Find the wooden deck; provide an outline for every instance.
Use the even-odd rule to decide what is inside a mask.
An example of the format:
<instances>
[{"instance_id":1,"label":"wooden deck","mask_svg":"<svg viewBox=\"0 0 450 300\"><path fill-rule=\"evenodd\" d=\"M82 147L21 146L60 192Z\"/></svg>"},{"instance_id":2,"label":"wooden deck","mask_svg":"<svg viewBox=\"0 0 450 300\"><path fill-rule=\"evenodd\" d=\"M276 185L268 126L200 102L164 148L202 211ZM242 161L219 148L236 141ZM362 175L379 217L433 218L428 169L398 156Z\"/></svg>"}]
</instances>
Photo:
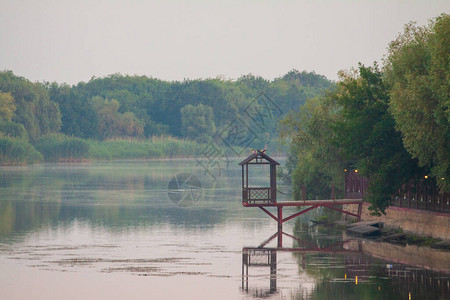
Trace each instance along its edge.
<instances>
[{"instance_id":1,"label":"wooden deck","mask_svg":"<svg viewBox=\"0 0 450 300\"><path fill-rule=\"evenodd\" d=\"M318 205L321 206L332 205L355 204L360 204L364 201L361 199L338 199L334 200L329 199L325 200L308 200L286 201L279 201L275 203L267 201L252 201L242 202L243 206L248 207L256 207L265 206L274 207L295 206L293 207L300 206L314 206Z\"/></svg>"},{"instance_id":2,"label":"wooden deck","mask_svg":"<svg viewBox=\"0 0 450 300\"><path fill-rule=\"evenodd\" d=\"M245 207L257 207L263 211L277 222L278 224L279 231L281 231L282 225L283 223L303 214L308 212L316 208L324 207L344 213L351 216L356 217L357 221L361 221L361 215L363 200L361 199L344 199L312 200L286 201L279 201L281 202L262 200L252 200L244 199L241 204ZM283 218L283 207L300 207L305 206L306 208L287 217ZM356 214L352 212L344 210L336 206L345 204L354 204L358 205L358 210ZM275 215L267 209L271 207L277 208L277 215Z\"/></svg>"}]
</instances>

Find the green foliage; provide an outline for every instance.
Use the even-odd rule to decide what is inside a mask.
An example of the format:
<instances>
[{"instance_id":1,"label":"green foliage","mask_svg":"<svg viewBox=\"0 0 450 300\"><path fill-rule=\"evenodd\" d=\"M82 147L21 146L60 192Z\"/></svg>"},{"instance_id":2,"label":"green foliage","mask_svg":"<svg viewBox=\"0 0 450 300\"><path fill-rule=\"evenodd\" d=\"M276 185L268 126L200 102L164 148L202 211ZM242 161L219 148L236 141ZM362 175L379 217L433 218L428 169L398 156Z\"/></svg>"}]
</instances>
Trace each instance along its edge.
<instances>
[{"instance_id":1,"label":"green foliage","mask_svg":"<svg viewBox=\"0 0 450 300\"><path fill-rule=\"evenodd\" d=\"M33 146L23 139L19 139L3 136L5 137L0 137L0 165L18 165L28 163L32 163L42 161L43 157Z\"/></svg>"},{"instance_id":2,"label":"green foliage","mask_svg":"<svg viewBox=\"0 0 450 300\"><path fill-rule=\"evenodd\" d=\"M282 136L290 138L292 143L290 160L294 162L290 167L293 180L295 196L299 199L302 185L307 186L308 198L319 198L330 197L329 187L333 184L341 191L343 186L342 182L336 181L337 177L343 179L343 167L350 166L359 169L362 175L370 178L369 190L365 198L372 204L371 208L375 214L382 213L389 204L391 197L399 190L400 186L419 176L421 171L404 147L400 133L396 131L394 119L388 111L389 103L389 88L383 80L383 75L376 65L372 67L365 67L360 65L358 70L351 73L341 73L341 78L335 89L320 97L310 100L301 108L300 112L292 113L282 121Z\"/></svg>"},{"instance_id":3,"label":"green foliage","mask_svg":"<svg viewBox=\"0 0 450 300\"><path fill-rule=\"evenodd\" d=\"M417 158L421 166L431 169L431 172L443 191L450 191L450 60L450 15L443 14L427 26L418 28L414 23L407 24L403 34L390 44L385 70L387 80L392 87L390 105L390 110L396 121L396 126L402 134L404 144L413 157Z\"/></svg>"},{"instance_id":4,"label":"green foliage","mask_svg":"<svg viewBox=\"0 0 450 300\"><path fill-rule=\"evenodd\" d=\"M58 85L57 83L47 84L48 91L52 101L58 104L62 115L61 119L62 121L61 132L69 136L75 136L83 138L96 138L98 135L98 124L97 113L91 104L90 97L85 96L85 93L74 87L72 88L65 84Z\"/></svg>"},{"instance_id":5,"label":"green foliage","mask_svg":"<svg viewBox=\"0 0 450 300\"><path fill-rule=\"evenodd\" d=\"M27 131L29 137L32 141L36 140L39 136L54 132L59 132L61 125L61 116L58 105L50 101L47 89L41 83L32 83L28 80L24 78L15 76L11 71L0 72L0 90L7 93L10 93L14 100L14 104L16 108L12 121L23 125Z\"/></svg>"},{"instance_id":6,"label":"green foliage","mask_svg":"<svg viewBox=\"0 0 450 300\"><path fill-rule=\"evenodd\" d=\"M215 125L213 111L211 107L207 105L199 104L195 106L189 104L180 109L180 111L182 123L182 133L187 137L203 143L209 142L216 130Z\"/></svg>"},{"instance_id":7,"label":"green foliage","mask_svg":"<svg viewBox=\"0 0 450 300\"><path fill-rule=\"evenodd\" d=\"M287 142L291 144L287 166L288 172L292 174L294 197L301 200L302 194L302 186L307 186L306 193L307 199L326 199L330 197L332 184L339 189L343 190L343 180L342 171L344 167L344 161L341 157L341 150L330 142L336 137L331 127L340 117L339 112L339 108L333 100L334 92L330 91L325 95L321 97L312 98L305 103L298 112L292 112L285 117L281 122L281 130L280 134Z\"/></svg>"},{"instance_id":8,"label":"green foliage","mask_svg":"<svg viewBox=\"0 0 450 300\"><path fill-rule=\"evenodd\" d=\"M108 159L153 158L170 158L195 156L205 145L192 141L165 136L159 137L155 137L145 140L127 140L123 139L104 141L89 140L90 148L89 157L95 159Z\"/></svg>"},{"instance_id":9,"label":"green foliage","mask_svg":"<svg viewBox=\"0 0 450 300\"><path fill-rule=\"evenodd\" d=\"M342 119L336 123L334 129L337 134L336 144L342 149L348 162L358 169L362 175L370 178L369 190L366 198L372 205L371 209L377 214L384 211L389 204L391 197L397 192L401 185L406 183L420 173L416 161L412 160L409 154L404 147L401 136L395 129L395 121L388 111L389 99L389 89L383 80L383 75L376 65L372 67L359 66L359 72L351 75L343 74L339 85L340 91L336 98L337 103L342 106Z\"/></svg>"},{"instance_id":10,"label":"green foliage","mask_svg":"<svg viewBox=\"0 0 450 300\"><path fill-rule=\"evenodd\" d=\"M334 85L322 75L315 74L314 72L305 72L307 71L300 72L294 69L283 76L275 79L269 88L267 93L280 107L283 112L286 113L293 109L297 109L306 102L306 100L322 94L322 92L327 90Z\"/></svg>"},{"instance_id":11,"label":"green foliage","mask_svg":"<svg viewBox=\"0 0 450 300\"><path fill-rule=\"evenodd\" d=\"M358 168L362 175L370 178L368 192L365 199L372 203L371 208L375 214L383 213L392 198L403 184L417 182L430 171L442 191L448 191L450 186L450 111L450 15L442 14L427 26L419 27L412 23L405 26L405 31L390 46L383 74L376 64L372 67L359 66L358 70L348 73L342 73L336 88L328 94L307 102L300 111L289 115L282 122L282 135L291 145L288 163L288 170L292 175L297 198L302 184L325 191L336 174L330 174L329 170L337 170L343 163L349 167ZM285 76L284 85L298 75L294 72ZM335 165L321 169L321 165L334 159ZM332 109L320 111L320 107L327 107Z\"/></svg>"},{"instance_id":12,"label":"green foliage","mask_svg":"<svg viewBox=\"0 0 450 300\"><path fill-rule=\"evenodd\" d=\"M143 134L143 123L135 117L134 113L130 112L120 113L118 112L120 105L118 101L114 99L108 100L97 96L90 99L93 107L97 113L98 123L97 121L98 126L97 130L99 139L104 139L120 137L141 137Z\"/></svg>"},{"instance_id":13,"label":"green foliage","mask_svg":"<svg viewBox=\"0 0 450 300\"><path fill-rule=\"evenodd\" d=\"M36 149L41 153L46 161L78 161L84 159L88 157L89 149L89 145L86 140L79 138L73 137L69 137L62 134L48 134L50 135L43 136L38 139L35 144Z\"/></svg>"},{"instance_id":14,"label":"green foliage","mask_svg":"<svg viewBox=\"0 0 450 300\"><path fill-rule=\"evenodd\" d=\"M265 105L257 96L264 92L282 111L270 116L258 131L268 133L271 138L276 136L277 124L282 114L294 107L303 104L307 97L316 95L332 83L322 76L312 73L293 71L272 81L251 75L246 75L235 81L222 78L214 78L168 82L144 76L130 76L115 74L102 78L92 78L88 83L82 82L74 86L54 83L33 83L24 78L16 76L10 71L0 72L0 136L15 137L27 141L28 139L42 151L46 160L78 160L86 157L84 139L88 139L91 146L90 156L101 158L161 157L189 156L199 149L199 143L210 141L216 131L225 130L235 120L239 118L251 122L248 109L266 109ZM249 146L257 148L264 146L266 135L262 134ZM153 142L151 147L144 146L143 142L129 141L135 139L151 138ZM166 136L162 141L153 140L153 136ZM75 148L72 153L67 147L71 142ZM196 143L188 141L184 138L195 139ZM179 139L170 139L167 135L174 136ZM123 141L109 141L116 138ZM105 143L98 143L94 140L101 140Z\"/></svg>"},{"instance_id":15,"label":"green foliage","mask_svg":"<svg viewBox=\"0 0 450 300\"><path fill-rule=\"evenodd\" d=\"M4 93L0 91L0 121L11 121L13 115L16 108L14 104L14 100L10 93Z\"/></svg>"},{"instance_id":16,"label":"green foliage","mask_svg":"<svg viewBox=\"0 0 450 300\"><path fill-rule=\"evenodd\" d=\"M252 75L245 75L235 81L218 78L191 80L180 82L168 82L144 76L127 76L116 74L101 78L93 78L89 82L70 87L66 85L51 84L47 85L51 99L58 104L61 110L63 124L61 129L62 133L85 138L102 139L121 137L150 137L156 135L168 135L193 138L204 142L216 126L217 130L225 129L236 117L246 117L244 110L251 104L260 93L264 92L285 112L304 103L307 97L316 95L332 83L322 76L294 70L272 82ZM180 110L188 106L212 108L212 117L207 108L201 114L209 124L194 124L191 130L186 130ZM127 113L134 113L123 117L133 119L134 125L131 130L117 130L117 124L121 123L118 116ZM278 115L264 125L264 131L276 136L276 129L280 116ZM185 114L185 122L197 122ZM102 106L92 99L103 99ZM198 133L192 132L200 128ZM260 144L265 141L256 141Z\"/></svg>"},{"instance_id":17,"label":"green foliage","mask_svg":"<svg viewBox=\"0 0 450 300\"><path fill-rule=\"evenodd\" d=\"M1 122L0 123L0 136L6 136L14 138L23 139L27 141L28 141L28 135L23 125L9 121L3 121Z\"/></svg>"}]
</instances>

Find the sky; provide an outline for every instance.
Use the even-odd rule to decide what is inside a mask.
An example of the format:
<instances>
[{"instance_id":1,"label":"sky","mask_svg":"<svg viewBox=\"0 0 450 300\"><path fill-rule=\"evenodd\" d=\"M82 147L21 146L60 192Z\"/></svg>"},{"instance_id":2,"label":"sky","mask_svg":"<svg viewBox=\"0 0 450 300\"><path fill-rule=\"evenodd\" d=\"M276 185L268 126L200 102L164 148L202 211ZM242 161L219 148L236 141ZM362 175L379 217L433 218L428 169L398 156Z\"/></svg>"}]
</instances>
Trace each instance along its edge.
<instances>
[{"instance_id":1,"label":"sky","mask_svg":"<svg viewBox=\"0 0 450 300\"><path fill-rule=\"evenodd\" d=\"M190 79L223 77L227 79L236 79L245 74L258 75L270 80L283 75L292 69L312 71L337 81L338 70L347 70L361 63L371 66L375 60L380 63L387 52L388 44L401 33L405 24L413 20L422 26L442 13L450 13L450 0L444 0L378 0L297 0L193 0L189 1L175 0L0 0L0 70L9 70L32 81L46 81L72 84L116 73L135 75L144 75L169 81Z\"/></svg>"}]
</instances>

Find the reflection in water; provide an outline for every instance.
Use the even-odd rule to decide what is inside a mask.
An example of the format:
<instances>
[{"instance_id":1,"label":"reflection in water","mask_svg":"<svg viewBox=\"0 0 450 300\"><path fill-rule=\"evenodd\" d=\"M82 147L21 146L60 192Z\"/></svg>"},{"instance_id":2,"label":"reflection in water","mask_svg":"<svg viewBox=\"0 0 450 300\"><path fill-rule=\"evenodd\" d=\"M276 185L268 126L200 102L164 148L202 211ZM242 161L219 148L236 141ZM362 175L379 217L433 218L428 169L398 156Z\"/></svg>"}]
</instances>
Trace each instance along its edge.
<instances>
[{"instance_id":1,"label":"reflection in water","mask_svg":"<svg viewBox=\"0 0 450 300\"><path fill-rule=\"evenodd\" d=\"M168 186L172 177L184 171L192 172L194 163L183 161L146 161L141 163L137 162L91 163L73 165L67 164L45 164L26 167L0 169L0 238L38 230L50 226L59 226L63 224L69 224L75 220L87 221L94 226L100 226L118 230L129 227L142 226L151 226L155 224L170 222L174 224L191 226L216 224L223 221L225 212L223 203L214 200L227 194L230 199L238 199L230 185L235 183L225 176L216 182L203 180L203 196L193 209L179 209L168 198Z\"/></svg>"},{"instance_id":2,"label":"reflection in water","mask_svg":"<svg viewBox=\"0 0 450 300\"><path fill-rule=\"evenodd\" d=\"M242 289L249 294L249 267L270 267L270 285L269 289L261 288L255 288L250 290L252 295L256 297L266 297L277 292L277 252L291 252L297 255L301 254L302 260L301 265L304 270L306 267L306 254L313 253L331 254L333 255L337 254L361 252L361 250L345 249L342 246L350 242L349 240L345 241L336 242L323 248L315 244L286 233L280 230L263 242L257 247L244 247L242 251ZM283 236L287 236L295 241L297 245L296 247L283 247ZM277 241L277 248L266 247L269 243L276 239Z\"/></svg>"},{"instance_id":3,"label":"reflection in water","mask_svg":"<svg viewBox=\"0 0 450 300\"><path fill-rule=\"evenodd\" d=\"M263 297L267 296L276 292L277 288L276 284L277 280L277 249L251 248L243 248L242 253L242 288L247 292L249 292L248 282L249 280L249 267L269 267L270 271L270 282L268 290L260 289L255 288L252 293L255 297Z\"/></svg>"},{"instance_id":4,"label":"reflection in water","mask_svg":"<svg viewBox=\"0 0 450 300\"><path fill-rule=\"evenodd\" d=\"M242 290L247 294L257 298L267 298L276 297L277 293L286 294L284 288L277 289L277 279L284 280L285 266L281 266L282 271L277 272L277 263L280 268L277 254L289 252L297 257L299 273L305 275L306 280L298 283L297 291L293 298L298 299L450 299L450 275L447 267L450 253L442 251L444 261L441 270L431 270L418 266L414 256L411 261L397 262L396 257L380 258L369 254L375 243L370 244L370 250L366 251L365 241L357 239L347 240L338 233L334 236L328 232L317 235L317 232L301 231L296 229L297 237L279 231L256 247L243 247L242 252ZM293 239L294 243L292 247L283 247L282 236L287 236ZM267 245L277 238L277 247L267 247ZM265 275L259 271L254 269L264 269ZM383 243L378 243L378 247L384 247ZM433 249L426 249L432 254ZM265 284L260 280L266 278ZM255 270L255 276L251 275Z\"/></svg>"}]
</instances>

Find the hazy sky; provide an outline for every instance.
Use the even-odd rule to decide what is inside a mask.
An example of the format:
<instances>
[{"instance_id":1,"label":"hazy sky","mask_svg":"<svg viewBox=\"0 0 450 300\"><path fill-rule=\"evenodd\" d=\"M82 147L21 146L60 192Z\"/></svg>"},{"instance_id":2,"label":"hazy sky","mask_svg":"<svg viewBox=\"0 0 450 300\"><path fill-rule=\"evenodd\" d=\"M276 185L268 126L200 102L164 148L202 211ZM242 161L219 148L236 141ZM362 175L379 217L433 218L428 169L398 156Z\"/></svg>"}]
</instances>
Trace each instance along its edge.
<instances>
[{"instance_id":1,"label":"hazy sky","mask_svg":"<svg viewBox=\"0 0 450 300\"><path fill-rule=\"evenodd\" d=\"M358 62L370 65L375 61L381 61L388 45L403 29L404 24L414 20L423 25L443 12L450 13L450 0L380 1L337 0L333 1L279 0L270 1L226 0L193 1L169 0L0 0L0 70L10 70L33 81L54 81L74 84L80 81L87 81L93 76L99 77L114 73L146 75L167 80L177 80L222 76L235 79L244 74L252 73L270 79L284 74L292 69L314 71L336 80L338 71L356 66Z\"/></svg>"}]
</instances>

